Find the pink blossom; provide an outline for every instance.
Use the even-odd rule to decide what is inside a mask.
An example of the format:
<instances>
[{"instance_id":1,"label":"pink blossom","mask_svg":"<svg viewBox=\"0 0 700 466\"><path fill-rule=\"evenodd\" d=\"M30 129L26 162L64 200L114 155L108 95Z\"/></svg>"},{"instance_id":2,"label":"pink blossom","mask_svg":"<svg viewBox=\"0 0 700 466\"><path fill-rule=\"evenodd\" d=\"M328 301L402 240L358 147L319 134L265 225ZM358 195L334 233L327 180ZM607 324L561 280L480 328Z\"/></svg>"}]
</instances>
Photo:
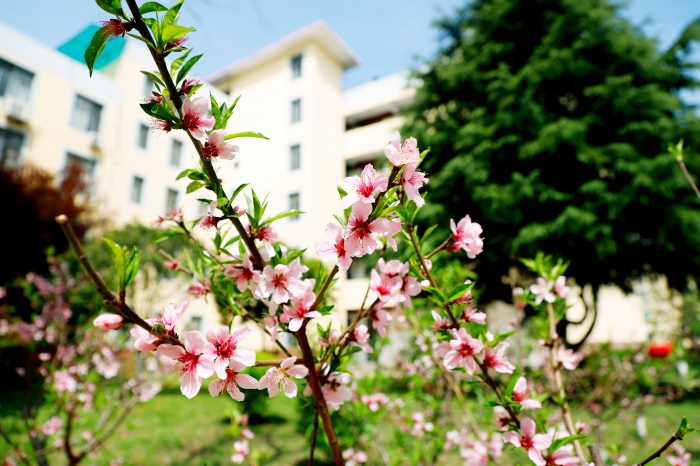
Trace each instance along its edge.
<instances>
[{"instance_id":1,"label":"pink blossom","mask_svg":"<svg viewBox=\"0 0 700 466\"><path fill-rule=\"evenodd\" d=\"M350 340L358 344L363 351L369 353L373 353L373 349L368 343L370 336L367 326L363 324L358 325L350 337Z\"/></svg>"},{"instance_id":2,"label":"pink blossom","mask_svg":"<svg viewBox=\"0 0 700 466\"><path fill-rule=\"evenodd\" d=\"M233 447L235 452L231 457L231 461L235 463L242 463L246 458L249 454L249 446L247 440L239 440L234 443Z\"/></svg>"},{"instance_id":3,"label":"pink blossom","mask_svg":"<svg viewBox=\"0 0 700 466\"><path fill-rule=\"evenodd\" d=\"M419 190L423 185L428 183L429 179L425 177L425 174L416 170L416 165L412 164L408 164L405 168L400 182L408 199L413 201L418 207L422 207L425 203L425 200L420 195Z\"/></svg>"},{"instance_id":4,"label":"pink blossom","mask_svg":"<svg viewBox=\"0 0 700 466\"><path fill-rule=\"evenodd\" d=\"M217 121L214 117L207 118L206 116L209 110L209 100L203 97L196 97L192 99L187 95L182 102L182 111L181 128L187 131L197 140L204 141L207 136L205 131L211 131Z\"/></svg>"},{"instance_id":5,"label":"pink blossom","mask_svg":"<svg viewBox=\"0 0 700 466\"><path fill-rule=\"evenodd\" d=\"M432 422L425 421L423 412L415 412L412 416L413 426L411 434L417 437L423 437L425 434L425 432L430 432L434 430L434 426Z\"/></svg>"},{"instance_id":6,"label":"pink blossom","mask_svg":"<svg viewBox=\"0 0 700 466\"><path fill-rule=\"evenodd\" d=\"M408 262L402 262L398 260L391 260L387 262L381 257L378 261L377 266L384 276L389 278L398 276L402 277L408 274L410 266Z\"/></svg>"},{"instance_id":7,"label":"pink blossom","mask_svg":"<svg viewBox=\"0 0 700 466\"><path fill-rule=\"evenodd\" d=\"M354 204L352 208L352 212L348 220L348 227L349 231L345 243L345 249L351 256L360 257L373 252L380 245L373 235L388 235L387 241L391 235L398 233L401 229L401 223L384 218L379 218L370 222L369 218L372 212L372 206L360 202Z\"/></svg>"},{"instance_id":8,"label":"pink blossom","mask_svg":"<svg viewBox=\"0 0 700 466\"><path fill-rule=\"evenodd\" d=\"M345 373L333 372L328 377L328 378L322 387L324 398L328 406L332 410L338 410L344 402L349 401L353 398L353 394L348 386L351 381L350 375Z\"/></svg>"},{"instance_id":9,"label":"pink blossom","mask_svg":"<svg viewBox=\"0 0 700 466\"><path fill-rule=\"evenodd\" d=\"M213 344L205 341L202 335L199 331L193 330L185 333L184 336L185 347L168 344L162 344L158 346L157 352L176 361L176 365L180 368L181 386L181 391L187 398L193 398L199 391L201 387L201 378L207 378L214 374L214 363L212 355L216 350Z\"/></svg>"},{"instance_id":10,"label":"pink blossom","mask_svg":"<svg viewBox=\"0 0 700 466\"><path fill-rule=\"evenodd\" d=\"M170 121L153 118L151 122L150 126L153 131L157 133L169 133L174 127L174 123Z\"/></svg>"},{"instance_id":11,"label":"pink blossom","mask_svg":"<svg viewBox=\"0 0 700 466\"><path fill-rule=\"evenodd\" d=\"M444 364L447 369L453 369L457 367L464 367L470 375L477 369L477 365L474 359L474 355L478 354L484 347L483 343L467 334L465 328L460 328L458 331L450 330L455 339L449 342L451 350L444 356Z\"/></svg>"},{"instance_id":12,"label":"pink blossom","mask_svg":"<svg viewBox=\"0 0 700 466\"><path fill-rule=\"evenodd\" d=\"M412 307L412 302L411 298L420 294L422 290L421 284L416 278L412 276L407 275L403 277L401 291L401 295L404 299L398 301L403 303L404 306L408 307Z\"/></svg>"},{"instance_id":13,"label":"pink blossom","mask_svg":"<svg viewBox=\"0 0 700 466\"><path fill-rule=\"evenodd\" d=\"M272 226L268 224L259 229L255 235L255 238L263 243L263 246L270 257L272 257L276 255L275 249L272 245L273 242L279 241L279 234ZM249 226L246 228L249 229Z\"/></svg>"},{"instance_id":14,"label":"pink blossom","mask_svg":"<svg viewBox=\"0 0 700 466\"><path fill-rule=\"evenodd\" d=\"M435 330L449 330L452 326L451 322L447 319L443 317L437 312L434 310L431 311L432 316L436 323L430 327Z\"/></svg>"},{"instance_id":15,"label":"pink blossom","mask_svg":"<svg viewBox=\"0 0 700 466\"><path fill-rule=\"evenodd\" d=\"M123 39L126 33L133 29L133 23L129 22L125 22L119 19L111 19L107 21L101 21L100 23L105 30L106 35L112 37L116 37L121 36Z\"/></svg>"},{"instance_id":16,"label":"pink blossom","mask_svg":"<svg viewBox=\"0 0 700 466\"><path fill-rule=\"evenodd\" d=\"M559 448L552 453L551 457L548 458L546 464L561 465L561 466L568 465L578 465L581 460L577 457L573 456L573 445L568 444Z\"/></svg>"},{"instance_id":17,"label":"pink blossom","mask_svg":"<svg viewBox=\"0 0 700 466\"><path fill-rule=\"evenodd\" d=\"M417 140L412 137L407 139L401 145L401 138L400 133L396 131L391 140L385 148L384 151L385 155L394 166L398 167L409 164L417 165L420 154L417 145Z\"/></svg>"},{"instance_id":18,"label":"pink blossom","mask_svg":"<svg viewBox=\"0 0 700 466\"><path fill-rule=\"evenodd\" d=\"M76 380L66 371L58 371L54 373L54 387L56 391L60 393L64 392L75 393L78 388L78 384Z\"/></svg>"},{"instance_id":19,"label":"pink blossom","mask_svg":"<svg viewBox=\"0 0 700 466\"><path fill-rule=\"evenodd\" d=\"M512 397L514 402L518 403L525 408L538 409L542 407L541 402L533 399L528 399L530 392L528 386L527 381L524 377L520 377L517 381L513 389Z\"/></svg>"},{"instance_id":20,"label":"pink blossom","mask_svg":"<svg viewBox=\"0 0 700 466\"><path fill-rule=\"evenodd\" d=\"M366 463L368 460L366 453L360 450L354 450L353 448L349 448L342 453L342 456L345 461L345 466L355 466Z\"/></svg>"},{"instance_id":21,"label":"pink blossom","mask_svg":"<svg viewBox=\"0 0 700 466\"><path fill-rule=\"evenodd\" d=\"M253 432L249 429L247 428L243 428L241 431L241 436L242 438L253 439L255 436ZM241 425L245 425L243 422L243 420L241 420ZM257 380L256 383L257 385Z\"/></svg>"},{"instance_id":22,"label":"pink blossom","mask_svg":"<svg viewBox=\"0 0 700 466\"><path fill-rule=\"evenodd\" d=\"M516 447L523 447L527 452L529 457L536 466L545 466L546 462L542 456L541 451L549 448L552 443L552 439L548 435L542 434L535 434L536 430L535 422L529 418L523 418L520 422L520 426L522 435L512 431L504 433L504 441L512 444Z\"/></svg>"},{"instance_id":23,"label":"pink blossom","mask_svg":"<svg viewBox=\"0 0 700 466\"><path fill-rule=\"evenodd\" d=\"M213 227L218 230L218 224L223 218L215 215L215 211L218 206L218 201L211 201L209 204L209 212L200 219L199 226L207 230Z\"/></svg>"},{"instance_id":24,"label":"pink blossom","mask_svg":"<svg viewBox=\"0 0 700 466\"><path fill-rule=\"evenodd\" d=\"M182 46L183 44L187 42L188 38L188 36L183 36L179 38L167 43L165 49L167 51L174 49L174 48Z\"/></svg>"},{"instance_id":25,"label":"pink blossom","mask_svg":"<svg viewBox=\"0 0 700 466\"><path fill-rule=\"evenodd\" d=\"M225 276L233 279L236 283L237 287L240 292L244 292L246 289L250 289L254 296L260 295L258 285L263 279L262 274L253 267L253 264L247 251L244 255L240 264L234 264L226 268L224 271Z\"/></svg>"},{"instance_id":26,"label":"pink blossom","mask_svg":"<svg viewBox=\"0 0 700 466\"><path fill-rule=\"evenodd\" d=\"M467 307L463 312L459 318L464 322L470 322L482 325L486 325L486 313L480 312L473 308Z\"/></svg>"},{"instance_id":27,"label":"pink blossom","mask_svg":"<svg viewBox=\"0 0 700 466\"><path fill-rule=\"evenodd\" d=\"M473 259L483 251L483 241L480 236L484 232L480 224L472 222L469 215L467 215L456 224L455 224L454 220L450 219L450 225L453 233L452 238L456 245L460 247L466 251L469 258Z\"/></svg>"},{"instance_id":28,"label":"pink blossom","mask_svg":"<svg viewBox=\"0 0 700 466\"><path fill-rule=\"evenodd\" d=\"M168 269L173 271L178 269L179 267L179 263L173 260L169 259L164 262L164 266Z\"/></svg>"},{"instance_id":29,"label":"pink blossom","mask_svg":"<svg viewBox=\"0 0 700 466\"><path fill-rule=\"evenodd\" d=\"M369 395L361 395L361 401L368 406L371 411L375 412L379 410L380 406L389 403L390 400L388 396L382 393L377 393Z\"/></svg>"},{"instance_id":30,"label":"pink blossom","mask_svg":"<svg viewBox=\"0 0 700 466\"><path fill-rule=\"evenodd\" d=\"M192 295L196 298L204 297L211 292L210 283L209 279L205 278L203 280L198 280L191 284L188 288L188 293Z\"/></svg>"},{"instance_id":31,"label":"pink blossom","mask_svg":"<svg viewBox=\"0 0 700 466\"><path fill-rule=\"evenodd\" d=\"M558 346L556 353L556 358L562 365L566 369L571 371L575 369L583 358L583 354L575 352L571 349L566 349L562 346Z\"/></svg>"},{"instance_id":32,"label":"pink blossom","mask_svg":"<svg viewBox=\"0 0 700 466\"><path fill-rule=\"evenodd\" d=\"M335 260L340 270L347 271L350 267L352 260L349 254L345 248L345 239L339 226L333 223L330 223L326 226L325 233L329 241L329 242L316 243L316 253L322 260L326 261Z\"/></svg>"},{"instance_id":33,"label":"pink blossom","mask_svg":"<svg viewBox=\"0 0 700 466\"><path fill-rule=\"evenodd\" d=\"M495 416L493 420L499 430L503 431L508 429L508 427L511 421L510 417L506 409L502 406L496 406L492 409Z\"/></svg>"},{"instance_id":34,"label":"pink blossom","mask_svg":"<svg viewBox=\"0 0 700 466\"><path fill-rule=\"evenodd\" d=\"M505 359L504 353L510 345L508 342L501 342L493 348L487 345L485 347L484 357L483 362L485 366L491 368L500 373L512 373L515 367Z\"/></svg>"},{"instance_id":35,"label":"pink blossom","mask_svg":"<svg viewBox=\"0 0 700 466\"><path fill-rule=\"evenodd\" d=\"M403 282L400 277L388 277L383 274L380 276L375 269L372 269L370 275L370 284L369 282L370 289L378 295L378 299L382 302L386 302L391 300L396 302L400 302L405 300L404 296L400 294L401 289Z\"/></svg>"},{"instance_id":36,"label":"pink blossom","mask_svg":"<svg viewBox=\"0 0 700 466\"><path fill-rule=\"evenodd\" d=\"M116 330L120 328L124 325L124 320L122 316L118 314L110 313L103 313L93 320L93 324L97 327L106 330L110 329L112 330Z\"/></svg>"},{"instance_id":37,"label":"pink blossom","mask_svg":"<svg viewBox=\"0 0 700 466\"><path fill-rule=\"evenodd\" d=\"M382 308L383 303L379 302L373 309L370 314L372 321L372 326L378 333L382 337L386 337L387 333L386 328L392 320L391 314Z\"/></svg>"},{"instance_id":38,"label":"pink blossom","mask_svg":"<svg viewBox=\"0 0 700 466\"><path fill-rule=\"evenodd\" d=\"M374 195L386 191L388 187L388 179L385 175L377 174L372 164L367 164L362 171L361 178L357 176L347 177L343 182L343 186L347 189L348 193L341 201L342 208L345 209L358 202L369 204L375 203Z\"/></svg>"},{"instance_id":39,"label":"pink blossom","mask_svg":"<svg viewBox=\"0 0 700 466\"><path fill-rule=\"evenodd\" d=\"M288 265L278 264L274 268L267 264L262 272L263 278L260 287L262 293L266 296L272 295L272 301L278 304L286 303L293 297L298 296L305 292L306 288L301 278L302 274L309 269L300 263L300 259L298 257Z\"/></svg>"},{"instance_id":40,"label":"pink blossom","mask_svg":"<svg viewBox=\"0 0 700 466\"><path fill-rule=\"evenodd\" d=\"M312 292L315 286L315 279L310 279L303 282L304 290L296 297L291 300L291 305L284 304L283 308L284 312L280 317L280 321L289 324L289 330L293 332L298 331L301 327L305 318L311 319L323 316L319 312L311 309L316 299L316 295Z\"/></svg>"},{"instance_id":41,"label":"pink blossom","mask_svg":"<svg viewBox=\"0 0 700 466\"><path fill-rule=\"evenodd\" d=\"M272 329L270 334L272 343L273 342L277 341L279 327L279 318L274 315L265 315L263 318L263 325L267 328Z\"/></svg>"},{"instance_id":42,"label":"pink blossom","mask_svg":"<svg viewBox=\"0 0 700 466\"><path fill-rule=\"evenodd\" d=\"M239 150L238 146L225 141L226 132L222 129L218 129L210 132L208 136L207 141L202 148L202 152L207 159L218 157L229 160L233 160Z\"/></svg>"},{"instance_id":43,"label":"pink blossom","mask_svg":"<svg viewBox=\"0 0 700 466\"><path fill-rule=\"evenodd\" d=\"M154 344L157 340L157 338L144 329L135 325L130 331L131 336L135 338L134 347L139 351L148 352L157 350Z\"/></svg>"},{"instance_id":44,"label":"pink blossom","mask_svg":"<svg viewBox=\"0 0 700 466\"><path fill-rule=\"evenodd\" d=\"M330 330L328 339L321 337L318 338L319 343L326 348L330 348L334 343L338 342L341 334L339 330L335 328Z\"/></svg>"},{"instance_id":45,"label":"pink blossom","mask_svg":"<svg viewBox=\"0 0 700 466\"><path fill-rule=\"evenodd\" d=\"M294 398L297 394L297 388L296 383L291 380L291 376L298 379L305 378L308 374L308 368L302 365L295 364L297 357L289 357L282 362L279 368L275 367L269 368L263 377L259 380L259 390L267 389L270 397L276 396L282 388L288 398Z\"/></svg>"},{"instance_id":46,"label":"pink blossom","mask_svg":"<svg viewBox=\"0 0 700 466\"><path fill-rule=\"evenodd\" d=\"M203 83L202 81L194 77L189 77L183 81L181 85L180 92L183 95L188 95L192 92L193 88Z\"/></svg>"},{"instance_id":47,"label":"pink blossom","mask_svg":"<svg viewBox=\"0 0 700 466\"><path fill-rule=\"evenodd\" d=\"M234 359L230 359L228 367L225 370L225 377L217 379L211 382L209 386L209 391L212 396L217 396L221 394L225 391L235 400L240 402L244 400L245 396L240 390L239 387L247 389L258 389L258 381L250 375L244 374L239 374L247 367Z\"/></svg>"},{"instance_id":48,"label":"pink blossom","mask_svg":"<svg viewBox=\"0 0 700 466\"><path fill-rule=\"evenodd\" d=\"M46 352L42 352L38 354L38 359L44 362L50 361L52 357L51 353Z\"/></svg>"},{"instance_id":49,"label":"pink blossom","mask_svg":"<svg viewBox=\"0 0 700 466\"><path fill-rule=\"evenodd\" d=\"M63 424L63 422L60 418L56 416L52 416L47 422L42 425L39 429L43 434L49 436L54 434L59 431Z\"/></svg>"},{"instance_id":50,"label":"pink blossom","mask_svg":"<svg viewBox=\"0 0 700 466\"><path fill-rule=\"evenodd\" d=\"M571 289L569 286L566 286L566 276L559 276L556 280L554 286L555 293L562 298L566 298Z\"/></svg>"},{"instance_id":51,"label":"pink blossom","mask_svg":"<svg viewBox=\"0 0 700 466\"><path fill-rule=\"evenodd\" d=\"M166 331L171 332L180 321L190 302L189 300L184 300L180 306L175 303L171 303L165 306L163 310L154 315L149 321L152 325L156 323L160 323L165 327Z\"/></svg>"},{"instance_id":52,"label":"pink blossom","mask_svg":"<svg viewBox=\"0 0 700 466\"><path fill-rule=\"evenodd\" d=\"M671 466L690 466L691 454L687 452L681 445L676 444L673 448L673 451L676 456L669 455L667 458L668 461Z\"/></svg>"},{"instance_id":53,"label":"pink blossom","mask_svg":"<svg viewBox=\"0 0 700 466\"><path fill-rule=\"evenodd\" d=\"M548 303L552 303L555 301L556 297L552 290L554 286L554 282L548 281L542 277L537 277L537 283L530 286L530 291L536 295L535 304L538 305L544 300Z\"/></svg>"},{"instance_id":54,"label":"pink blossom","mask_svg":"<svg viewBox=\"0 0 700 466\"><path fill-rule=\"evenodd\" d=\"M206 334L207 341L212 344L213 350L207 354L211 357L217 357L214 366L214 370L220 379L226 379L226 369L229 365L229 360L235 361L246 366L253 366L255 363L256 355L254 351L239 347L239 343L253 331L249 327L245 326L230 334L230 328L226 326L208 327Z\"/></svg>"},{"instance_id":55,"label":"pink blossom","mask_svg":"<svg viewBox=\"0 0 700 466\"><path fill-rule=\"evenodd\" d=\"M153 91L151 96L146 97L143 101L144 103L148 103L157 104L162 102L163 97L160 93Z\"/></svg>"}]
</instances>

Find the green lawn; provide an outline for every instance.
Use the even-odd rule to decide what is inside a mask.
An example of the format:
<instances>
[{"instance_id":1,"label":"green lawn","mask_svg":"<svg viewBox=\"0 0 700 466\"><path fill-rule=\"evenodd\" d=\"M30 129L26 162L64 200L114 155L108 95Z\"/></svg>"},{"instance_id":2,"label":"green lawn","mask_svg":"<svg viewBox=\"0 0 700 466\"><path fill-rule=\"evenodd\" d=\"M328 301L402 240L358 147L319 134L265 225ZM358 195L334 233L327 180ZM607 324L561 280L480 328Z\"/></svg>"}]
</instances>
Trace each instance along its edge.
<instances>
[{"instance_id":1,"label":"green lawn","mask_svg":"<svg viewBox=\"0 0 700 466\"><path fill-rule=\"evenodd\" d=\"M94 457L83 463L89 465L108 465L111 459L123 459L125 465L231 465L232 438L226 434L229 423L227 413L236 403L227 397L212 398L204 389L193 401L182 396L177 389L169 389L147 403L138 405L128 420ZM641 460L660 446L673 432L682 416L687 416L691 424L700 426L700 404L687 401L680 403L651 406L645 413L649 434L645 440L636 437L635 417L621 417L610 422L602 432L604 443L619 443L630 462ZM308 447L306 441L296 430L298 402L279 395L270 401L266 418L249 426L257 436L250 443L269 458L260 464L286 466L307 464ZM682 443L694 456L693 465L700 465L700 434L691 435ZM55 456L51 466L65 464L63 457ZM517 459L509 459L510 463L530 464L518 455ZM455 464L456 458L444 458L442 464ZM1 417L0 421L6 427L11 418ZM7 451L7 447L0 439L0 451ZM651 464L667 465L665 458ZM322 460L322 452L317 451L317 458Z\"/></svg>"}]
</instances>

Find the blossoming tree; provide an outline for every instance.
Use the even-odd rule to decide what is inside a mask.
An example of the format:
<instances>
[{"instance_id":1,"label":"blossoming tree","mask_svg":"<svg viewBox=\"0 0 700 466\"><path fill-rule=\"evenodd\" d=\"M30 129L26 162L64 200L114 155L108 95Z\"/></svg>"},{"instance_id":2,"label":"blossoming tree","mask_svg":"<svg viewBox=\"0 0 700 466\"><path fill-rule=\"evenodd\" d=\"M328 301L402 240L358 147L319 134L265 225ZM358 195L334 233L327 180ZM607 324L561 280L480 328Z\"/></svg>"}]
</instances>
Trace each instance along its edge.
<instances>
[{"instance_id":1,"label":"blossoming tree","mask_svg":"<svg viewBox=\"0 0 700 466\"><path fill-rule=\"evenodd\" d=\"M205 378L212 396L228 393L236 402L244 399L246 390L266 390L270 396L298 397L297 379L306 381L302 396L310 397L314 408L311 459L321 421L335 465L366 463L368 455L355 445L342 445L330 413L355 401L348 366L353 352L374 352L366 318L381 337L395 318L406 321L423 344L424 362L440 373L464 411L465 431L448 431L445 448L459 446L467 464L499 464L505 444L522 450L535 465L602 464L596 449L576 426L564 386L565 372L575 369L581 357L564 346L555 329L567 310L566 264L540 256L524 263L540 278L528 290L518 290L517 301L534 309L537 323L531 327L545 350L552 389L535 397L526 374L509 359L510 333L492 335L486 328L485 315L476 309L472 295L473 282L443 283L433 269L431 258L439 254L463 254L474 260L485 248L482 227L466 215L457 221L450 219L451 234L433 250L425 250L432 228L420 234L414 219L425 202L420 190L430 181L419 168L428 151L421 153L416 138L402 139L397 130L383 151L392 168L388 174L379 173L369 162L359 176L347 177L339 188L341 213L324 230L329 241L315 244L315 253L332 268L312 271L301 261L304 251L283 247L274 222L301 212L268 213L267 204L252 188L242 204L246 183L226 191L215 169L235 157L246 157L232 141L241 137L266 138L253 131L228 132L228 122L239 99L229 105L200 94L201 83L188 75L202 55L190 57L185 38L195 29L178 24L183 0L169 7L150 1L139 5L133 0L96 0L97 5L114 16L98 30L84 56L90 70L108 38L127 34L146 44L157 70L142 72L153 80L158 90L140 106L153 120L153 127L163 132L184 131L199 156L199 165L184 170L178 178L189 178L188 194L204 188L214 194L215 200L198 199L209 207L201 219L188 219L176 208L158 222L168 226L159 239L183 235L198 245L199 256L186 265L168 257L167 267L198 278L188 291L197 296L213 293L231 316L238 316L265 330L288 357L279 361L257 361L255 353L246 348L245 338L252 330L246 326L236 330L223 326L180 334L174 331L188 304L172 304L145 320L126 303L126 289L138 271L138 258L117 244L110 244L119 281L116 293L109 289L83 252L65 215L57 219L112 312L99 316L94 325L108 330L130 324L135 349L168 358L180 373L182 394L191 399L199 392ZM347 271L354 259L372 255L380 256L371 276L365 301L348 327L309 327L310 322L331 312L328 295L339 271ZM494 408L497 420L491 427L477 424L466 403L462 374L486 387L485 406ZM406 431L417 438L430 435L436 428L427 411L412 414ZM253 462L247 439L242 437L234 444L233 462ZM389 402L384 394L376 393L363 396L360 401L373 413ZM276 337L283 331L296 338L301 354L294 356ZM398 249L397 239L405 240L408 260L384 259L385 251ZM563 425L549 425L546 416L537 416L544 403L558 412ZM241 371L253 365L271 366L259 381ZM685 422L662 450L691 431ZM429 308L414 309L413 301L419 294L431 301ZM207 229L213 242L201 241L194 228ZM432 316L435 322L429 329L419 323L422 315ZM248 301L266 310L262 315L249 311ZM582 448L587 442L591 448L590 457ZM378 298L368 303L369 290Z\"/></svg>"}]
</instances>

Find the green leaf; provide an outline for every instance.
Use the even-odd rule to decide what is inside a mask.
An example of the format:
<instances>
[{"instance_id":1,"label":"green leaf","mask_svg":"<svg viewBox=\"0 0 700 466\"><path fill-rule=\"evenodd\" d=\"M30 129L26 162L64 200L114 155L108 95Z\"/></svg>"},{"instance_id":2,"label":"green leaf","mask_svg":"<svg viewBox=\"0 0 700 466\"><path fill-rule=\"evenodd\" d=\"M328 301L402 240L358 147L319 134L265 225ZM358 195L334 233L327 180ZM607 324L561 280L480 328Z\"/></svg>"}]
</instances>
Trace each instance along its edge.
<instances>
[{"instance_id":1,"label":"green leaf","mask_svg":"<svg viewBox=\"0 0 700 466\"><path fill-rule=\"evenodd\" d=\"M178 0L173 6L168 9L166 14L163 19L163 26L166 27L175 24L179 15L180 8L181 8L185 0ZM166 40L165 42L170 42Z\"/></svg>"},{"instance_id":2,"label":"green leaf","mask_svg":"<svg viewBox=\"0 0 700 466\"><path fill-rule=\"evenodd\" d=\"M297 216L304 213L304 212L296 210L293 210L289 211L283 212L275 216L265 220L265 221L260 224L261 227L280 219L292 216Z\"/></svg>"},{"instance_id":3,"label":"green leaf","mask_svg":"<svg viewBox=\"0 0 700 466\"><path fill-rule=\"evenodd\" d=\"M192 27L187 27L176 25L172 25L164 27L162 34L162 42L165 44L173 41L187 34L187 33L196 31L196 29Z\"/></svg>"},{"instance_id":4,"label":"green leaf","mask_svg":"<svg viewBox=\"0 0 700 466\"><path fill-rule=\"evenodd\" d=\"M138 249L134 247L131 254L129 259L126 265L125 273L124 286L128 286L134 279L138 271L140 260L140 253Z\"/></svg>"},{"instance_id":5,"label":"green leaf","mask_svg":"<svg viewBox=\"0 0 700 466\"><path fill-rule=\"evenodd\" d=\"M141 14L146 14L154 12L159 12L168 11L168 8L161 4L157 2L149 1L140 6L139 10Z\"/></svg>"},{"instance_id":6,"label":"green leaf","mask_svg":"<svg viewBox=\"0 0 700 466\"><path fill-rule=\"evenodd\" d=\"M191 181L193 182L189 183L186 189L186 193L188 194L196 191L203 187L206 184L200 181Z\"/></svg>"},{"instance_id":7,"label":"green leaf","mask_svg":"<svg viewBox=\"0 0 700 466\"><path fill-rule=\"evenodd\" d=\"M237 197L239 193L249 185L248 183L245 183L238 186L229 198L231 203Z\"/></svg>"},{"instance_id":8,"label":"green leaf","mask_svg":"<svg viewBox=\"0 0 700 466\"><path fill-rule=\"evenodd\" d=\"M320 313L325 315L326 314L330 312L334 307L333 305L327 305L317 310L320 312Z\"/></svg>"},{"instance_id":9,"label":"green leaf","mask_svg":"<svg viewBox=\"0 0 700 466\"><path fill-rule=\"evenodd\" d=\"M156 244L171 238L179 236L183 236L186 234L182 230L173 228L173 229L166 230L158 234L152 241L153 244Z\"/></svg>"},{"instance_id":10,"label":"green leaf","mask_svg":"<svg viewBox=\"0 0 700 466\"><path fill-rule=\"evenodd\" d=\"M474 283L464 284L458 286L451 289L448 295L448 301L453 301L457 299L465 294L474 287Z\"/></svg>"},{"instance_id":11,"label":"green leaf","mask_svg":"<svg viewBox=\"0 0 700 466\"><path fill-rule=\"evenodd\" d=\"M226 140L236 138L242 137L259 138L269 140L269 138L258 132L250 131L244 131L246 132L242 132L227 134L224 139Z\"/></svg>"},{"instance_id":12,"label":"green leaf","mask_svg":"<svg viewBox=\"0 0 700 466\"><path fill-rule=\"evenodd\" d=\"M116 243L112 240L108 238L102 238L103 241L108 247L114 263L116 274L118 278L118 289L121 293L125 288L124 282L125 278L126 266L124 254L124 250Z\"/></svg>"},{"instance_id":13,"label":"green leaf","mask_svg":"<svg viewBox=\"0 0 700 466\"><path fill-rule=\"evenodd\" d=\"M154 49L155 49L155 46L151 41L144 38L137 34L129 33L126 34L131 37L141 41L148 45L150 47Z\"/></svg>"},{"instance_id":14,"label":"green leaf","mask_svg":"<svg viewBox=\"0 0 700 466\"><path fill-rule=\"evenodd\" d=\"M110 35L107 31L107 26L99 28L93 36L91 42L85 52L84 57L86 63L89 69L90 76L92 76L95 62L97 58L104 48L107 41L110 37Z\"/></svg>"},{"instance_id":15,"label":"green leaf","mask_svg":"<svg viewBox=\"0 0 700 466\"><path fill-rule=\"evenodd\" d=\"M153 81L158 84L162 87L166 87L164 83L161 78L157 75L153 73L146 71L141 70L141 74L142 73L148 77Z\"/></svg>"},{"instance_id":16,"label":"green leaf","mask_svg":"<svg viewBox=\"0 0 700 466\"><path fill-rule=\"evenodd\" d=\"M159 119L171 122L177 121L177 119L170 109L162 104L156 103L149 103L141 103L140 105L143 111L150 116Z\"/></svg>"},{"instance_id":17,"label":"green leaf","mask_svg":"<svg viewBox=\"0 0 700 466\"><path fill-rule=\"evenodd\" d=\"M437 227L438 226L437 224L428 228L425 232L420 240L419 245L422 246L423 246L424 243L430 235Z\"/></svg>"},{"instance_id":18,"label":"green leaf","mask_svg":"<svg viewBox=\"0 0 700 466\"><path fill-rule=\"evenodd\" d=\"M442 291L436 288L428 286L429 287L423 287L423 290L427 291L439 299L441 303L445 303L448 301L442 292Z\"/></svg>"},{"instance_id":19,"label":"green leaf","mask_svg":"<svg viewBox=\"0 0 700 466\"><path fill-rule=\"evenodd\" d=\"M171 77L174 77L177 71L183 64L192 50L190 49L175 60L172 62L170 70Z\"/></svg>"},{"instance_id":20,"label":"green leaf","mask_svg":"<svg viewBox=\"0 0 700 466\"><path fill-rule=\"evenodd\" d=\"M177 76L175 83L178 84L185 78L187 74L190 70L199 60L203 55L201 54L193 57L188 60L180 69Z\"/></svg>"},{"instance_id":21,"label":"green leaf","mask_svg":"<svg viewBox=\"0 0 700 466\"><path fill-rule=\"evenodd\" d=\"M212 116L214 117L217 122L219 122L221 117L221 111L219 106L214 96L210 92L210 99L212 112Z\"/></svg>"},{"instance_id":22,"label":"green leaf","mask_svg":"<svg viewBox=\"0 0 700 466\"><path fill-rule=\"evenodd\" d=\"M341 186L337 186L337 190L341 199L345 197L348 194Z\"/></svg>"},{"instance_id":23,"label":"green leaf","mask_svg":"<svg viewBox=\"0 0 700 466\"><path fill-rule=\"evenodd\" d=\"M567 437L556 440L552 443L551 450L554 451L565 445L573 442L577 440L585 439L586 435L575 434L577 435L572 435Z\"/></svg>"},{"instance_id":24,"label":"green leaf","mask_svg":"<svg viewBox=\"0 0 700 466\"><path fill-rule=\"evenodd\" d=\"M492 342L488 342L489 346L494 347L500 343L516 333L518 332L516 331L512 331L497 335Z\"/></svg>"},{"instance_id":25,"label":"green leaf","mask_svg":"<svg viewBox=\"0 0 700 466\"><path fill-rule=\"evenodd\" d=\"M691 428L688 421L686 417L684 416L675 434L676 437L680 440L681 440L689 433L695 432L696 430L695 428Z\"/></svg>"},{"instance_id":26,"label":"green leaf","mask_svg":"<svg viewBox=\"0 0 700 466\"><path fill-rule=\"evenodd\" d=\"M223 103L220 110L221 116L221 120L218 121L214 129L225 129L230 118L239 100L240 100L241 96L239 95L233 103L229 109L226 104L227 103Z\"/></svg>"},{"instance_id":27,"label":"green leaf","mask_svg":"<svg viewBox=\"0 0 700 466\"><path fill-rule=\"evenodd\" d=\"M196 170L189 168L184 170L176 177L176 180L179 180L189 175L190 173L195 172L196 172Z\"/></svg>"},{"instance_id":28,"label":"green leaf","mask_svg":"<svg viewBox=\"0 0 700 466\"><path fill-rule=\"evenodd\" d=\"M116 16L126 17L120 2L119 0L95 0L96 4L105 11Z\"/></svg>"}]
</instances>

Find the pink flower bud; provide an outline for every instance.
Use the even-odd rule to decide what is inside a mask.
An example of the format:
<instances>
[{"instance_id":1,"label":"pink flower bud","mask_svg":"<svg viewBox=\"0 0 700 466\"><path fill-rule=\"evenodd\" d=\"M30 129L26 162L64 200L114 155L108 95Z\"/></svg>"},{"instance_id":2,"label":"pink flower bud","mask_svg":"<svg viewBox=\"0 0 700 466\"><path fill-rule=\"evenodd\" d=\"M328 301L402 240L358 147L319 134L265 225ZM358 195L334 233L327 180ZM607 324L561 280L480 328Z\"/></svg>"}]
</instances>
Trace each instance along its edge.
<instances>
[{"instance_id":1,"label":"pink flower bud","mask_svg":"<svg viewBox=\"0 0 700 466\"><path fill-rule=\"evenodd\" d=\"M111 313L104 313L97 317L93 322L96 327L101 328L107 330L109 329L116 330L120 328L124 325L124 321L123 317L117 314Z\"/></svg>"},{"instance_id":2,"label":"pink flower bud","mask_svg":"<svg viewBox=\"0 0 700 466\"><path fill-rule=\"evenodd\" d=\"M176 270L179 268L179 264L176 261L172 260L166 260L164 263L164 265L167 269L172 270Z\"/></svg>"}]
</instances>

